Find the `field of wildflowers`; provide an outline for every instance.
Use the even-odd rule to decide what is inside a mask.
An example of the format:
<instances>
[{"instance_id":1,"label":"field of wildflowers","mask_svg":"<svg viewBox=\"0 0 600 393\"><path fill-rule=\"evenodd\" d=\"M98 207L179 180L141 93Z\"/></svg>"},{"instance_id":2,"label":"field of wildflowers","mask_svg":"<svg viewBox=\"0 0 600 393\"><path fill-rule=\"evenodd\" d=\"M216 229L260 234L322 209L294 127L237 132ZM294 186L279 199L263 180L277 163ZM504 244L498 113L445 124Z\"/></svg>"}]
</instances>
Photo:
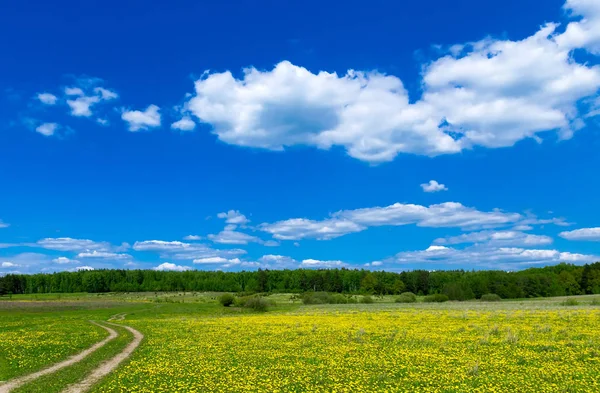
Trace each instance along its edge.
<instances>
[{"instance_id":1,"label":"field of wildflowers","mask_svg":"<svg viewBox=\"0 0 600 393\"><path fill-rule=\"evenodd\" d=\"M0 314L0 382L14 377L32 372L62 360L89 347L104 338L107 334L103 329L92 325L87 321L76 317L68 318L64 317L37 315L24 316L16 314Z\"/></svg>"},{"instance_id":2,"label":"field of wildflowers","mask_svg":"<svg viewBox=\"0 0 600 393\"><path fill-rule=\"evenodd\" d=\"M515 307L456 308L452 306L398 306L380 307L376 305L357 307L302 307L297 310L279 313L201 316L192 313L167 315L157 318L140 314L127 320L127 324L145 333L147 339L128 362L95 388L93 392L324 392L466 392L600 392L600 309L596 307L552 307L519 309Z\"/></svg>"}]
</instances>

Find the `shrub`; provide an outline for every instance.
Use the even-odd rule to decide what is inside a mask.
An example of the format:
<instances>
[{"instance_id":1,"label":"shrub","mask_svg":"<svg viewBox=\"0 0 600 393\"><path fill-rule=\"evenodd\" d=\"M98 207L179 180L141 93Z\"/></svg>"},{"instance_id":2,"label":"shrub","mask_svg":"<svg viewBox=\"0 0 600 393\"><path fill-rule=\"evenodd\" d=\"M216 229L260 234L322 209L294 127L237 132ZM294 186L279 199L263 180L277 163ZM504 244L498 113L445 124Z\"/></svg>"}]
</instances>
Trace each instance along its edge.
<instances>
[{"instance_id":1,"label":"shrub","mask_svg":"<svg viewBox=\"0 0 600 393\"><path fill-rule=\"evenodd\" d=\"M251 296L247 296L243 297L235 298L234 304L239 307L242 307L252 309L256 311L267 311L268 307L275 304L273 301L270 301L261 296L257 295L253 295Z\"/></svg>"},{"instance_id":2,"label":"shrub","mask_svg":"<svg viewBox=\"0 0 600 393\"><path fill-rule=\"evenodd\" d=\"M330 303L335 304L347 304L348 302L348 298L341 294L337 294L330 296Z\"/></svg>"},{"instance_id":3,"label":"shrub","mask_svg":"<svg viewBox=\"0 0 600 393\"><path fill-rule=\"evenodd\" d=\"M332 296L329 294L325 292L307 292L302 295L302 300L304 304L327 304L332 303Z\"/></svg>"},{"instance_id":4,"label":"shrub","mask_svg":"<svg viewBox=\"0 0 600 393\"><path fill-rule=\"evenodd\" d=\"M410 292L404 292L397 298L396 298L395 302L400 303L413 303L417 301L416 295L414 293Z\"/></svg>"},{"instance_id":5,"label":"shrub","mask_svg":"<svg viewBox=\"0 0 600 393\"><path fill-rule=\"evenodd\" d=\"M235 306L240 307L246 307L247 303L252 299L258 296L256 295L251 295L247 296L244 296L235 298L234 303Z\"/></svg>"},{"instance_id":6,"label":"shrub","mask_svg":"<svg viewBox=\"0 0 600 393\"><path fill-rule=\"evenodd\" d=\"M424 302L439 302L437 303L445 302L449 300L448 296L444 294L434 294L426 296L425 295Z\"/></svg>"},{"instance_id":7,"label":"shrub","mask_svg":"<svg viewBox=\"0 0 600 393\"><path fill-rule=\"evenodd\" d=\"M349 296L347 299L347 303L350 304L354 304L358 303L357 299L353 296Z\"/></svg>"},{"instance_id":8,"label":"shrub","mask_svg":"<svg viewBox=\"0 0 600 393\"><path fill-rule=\"evenodd\" d=\"M251 296L246 296L248 297L236 297L234 300L234 305L237 307L244 307L246 302Z\"/></svg>"},{"instance_id":9,"label":"shrub","mask_svg":"<svg viewBox=\"0 0 600 393\"><path fill-rule=\"evenodd\" d=\"M366 304L370 304L374 303L374 302L373 298L369 295L364 295L360 300L360 302Z\"/></svg>"},{"instance_id":10,"label":"shrub","mask_svg":"<svg viewBox=\"0 0 600 393\"><path fill-rule=\"evenodd\" d=\"M562 305L567 306L575 306L579 305L579 303L576 299L572 298L568 298L570 299L566 299L562 304Z\"/></svg>"},{"instance_id":11,"label":"shrub","mask_svg":"<svg viewBox=\"0 0 600 393\"><path fill-rule=\"evenodd\" d=\"M366 295L361 297L357 300L355 296L347 296L340 294L330 294L326 292L307 292L303 294L302 293L301 297L303 304L309 305L320 304L347 304L349 303L354 304L359 302L369 304L375 302L371 295Z\"/></svg>"},{"instance_id":12,"label":"shrub","mask_svg":"<svg viewBox=\"0 0 600 393\"><path fill-rule=\"evenodd\" d=\"M218 298L219 303L225 307L228 307L234 304L235 298L232 294L227 293L222 295Z\"/></svg>"},{"instance_id":13,"label":"shrub","mask_svg":"<svg viewBox=\"0 0 600 393\"><path fill-rule=\"evenodd\" d=\"M267 310L270 304L271 303L262 297L258 296L254 296L252 297L246 301L245 306L247 308L254 309L252 310L262 312L267 311Z\"/></svg>"},{"instance_id":14,"label":"shrub","mask_svg":"<svg viewBox=\"0 0 600 393\"><path fill-rule=\"evenodd\" d=\"M501 301L501 297L499 295L492 293L488 293L490 294L485 294L481 296L480 300L483 301L488 302L492 302Z\"/></svg>"}]
</instances>

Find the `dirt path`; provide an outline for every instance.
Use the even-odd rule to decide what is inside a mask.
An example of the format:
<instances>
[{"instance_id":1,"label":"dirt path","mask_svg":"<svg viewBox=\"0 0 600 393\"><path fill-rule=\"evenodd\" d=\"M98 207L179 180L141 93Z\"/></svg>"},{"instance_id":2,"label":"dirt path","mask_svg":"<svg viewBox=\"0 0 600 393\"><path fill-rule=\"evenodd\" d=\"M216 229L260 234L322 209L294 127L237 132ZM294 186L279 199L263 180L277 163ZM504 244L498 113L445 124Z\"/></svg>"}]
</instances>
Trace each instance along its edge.
<instances>
[{"instance_id":1,"label":"dirt path","mask_svg":"<svg viewBox=\"0 0 600 393\"><path fill-rule=\"evenodd\" d=\"M92 321L90 321L91 323L101 327L109 332L109 336L105 339L95 344L89 348L76 355L71 357L64 361L60 362L40 371L10 380L7 383L0 385L0 393L7 393L35 379L48 374L53 373L61 369L72 365L82 360L92 353L105 345L110 341L116 338L118 334L115 330Z\"/></svg>"},{"instance_id":2,"label":"dirt path","mask_svg":"<svg viewBox=\"0 0 600 393\"><path fill-rule=\"evenodd\" d=\"M89 374L81 381L66 388L62 393L82 393L87 391L96 383L116 368L117 368L119 364L128 358L131 354L139 345L144 337L142 333L130 327L121 325L113 324L109 322L104 322L114 326L119 326L128 330L133 334L134 338L130 344L120 353L111 359L103 363Z\"/></svg>"}]
</instances>

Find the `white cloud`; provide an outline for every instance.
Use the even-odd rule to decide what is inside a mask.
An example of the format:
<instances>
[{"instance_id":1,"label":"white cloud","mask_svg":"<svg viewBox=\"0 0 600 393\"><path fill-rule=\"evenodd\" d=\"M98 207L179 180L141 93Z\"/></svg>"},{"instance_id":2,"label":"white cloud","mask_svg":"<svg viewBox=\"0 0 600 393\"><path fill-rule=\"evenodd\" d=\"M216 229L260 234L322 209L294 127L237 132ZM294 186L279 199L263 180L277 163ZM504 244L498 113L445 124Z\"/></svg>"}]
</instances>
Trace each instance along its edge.
<instances>
[{"instance_id":1,"label":"white cloud","mask_svg":"<svg viewBox=\"0 0 600 393\"><path fill-rule=\"evenodd\" d=\"M325 268L323 269L338 268L346 266L348 265L341 261L337 260L331 261L327 261L312 259L306 259L301 262L300 267L303 268Z\"/></svg>"},{"instance_id":2,"label":"white cloud","mask_svg":"<svg viewBox=\"0 0 600 393\"><path fill-rule=\"evenodd\" d=\"M6 228L10 226L10 224L3 222L4 221L0 219L0 228Z\"/></svg>"},{"instance_id":3,"label":"white cloud","mask_svg":"<svg viewBox=\"0 0 600 393\"><path fill-rule=\"evenodd\" d=\"M159 112L159 107L155 105L150 105L143 111L136 110L126 111L123 112L121 117L124 121L128 123L129 131L136 132L134 131L145 130L152 128L159 127L161 124L161 116Z\"/></svg>"},{"instance_id":4,"label":"white cloud","mask_svg":"<svg viewBox=\"0 0 600 393\"><path fill-rule=\"evenodd\" d=\"M446 191L449 189L443 184L441 184L434 180L430 180L428 183L421 184L421 186L424 192L432 193L433 192Z\"/></svg>"},{"instance_id":5,"label":"white cloud","mask_svg":"<svg viewBox=\"0 0 600 393\"><path fill-rule=\"evenodd\" d=\"M288 256L269 254L263 256L257 260L258 267L266 268L271 269L285 269L296 268L299 264L297 260Z\"/></svg>"},{"instance_id":6,"label":"white cloud","mask_svg":"<svg viewBox=\"0 0 600 393\"><path fill-rule=\"evenodd\" d=\"M191 131L195 129L196 125L196 124L190 117L186 116L181 119L171 124L171 129L176 129L182 131Z\"/></svg>"},{"instance_id":7,"label":"white cloud","mask_svg":"<svg viewBox=\"0 0 600 393\"><path fill-rule=\"evenodd\" d=\"M188 249L194 246L191 244L178 241L147 240L149 241L134 242L133 249L137 251L179 251Z\"/></svg>"},{"instance_id":8,"label":"white cloud","mask_svg":"<svg viewBox=\"0 0 600 393\"><path fill-rule=\"evenodd\" d=\"M455 202L447 202L440 204L426 206L396 203L389 206L340 211L332 215L327 219L318 221L301 218L290 219L270 224L260 224L260 229L273 235L276 239L287 240L297 240L307 238L313 238L321 240L331 239L351 233L359 232L374 226L396 226L412 224L423 227L456 227L466 229L472 229L501 226L517 222L523 217L519 214L503 212L499 210L488 212L482 212Z\"/></svg>"},{"instance_id":9,"label":"white cloud","mask_svg":"<svg viewBox=\"0 0 600 393\"><path fill-rule=\"evenodd\" d=\"M191 260L204 258L209 257L223 257L229 259L234 258L240 255L243 255L247 253L245 250L239 249L215 249L205 246L200 246L187 250L179 252L170 253L166 253L170 258L180 260Z\"/></svg>"},{"instance_id":10,"label":"white cloud","mask_svg":"<svg viewBox=\"0 0 600 393\"><path fill-rule=\"evenodd\" d=\"M44 254L26 252L28 253L22 253L9 257L9 260L5 260L6 265L0 265L2 267L8 269L13 269L18 268L18 270L3 271L3 273L9 274L10 273L21 274L21 273L25 274L38 272L50 264L50 257Z\"/></svg>"},{"instance_id":11,"label":"white cloud","mask_svg":"<svg viewBox=\"0 0 600 393\"><path fill-rule=\"evenodd\" d=\"M90 271L94 270L94 268L86 265L87 266L79 266L74 269L77 271Z\"/></svg>"},{"instance_id":12,"label":"white cloud","mask_svg":"<svg viewBox=\"0 0 600 393\"><path fill-rule=\"evenodd\" d=\"M197 241L202 239L202 236L196 235L188 235L184 237L184 240L193 241Z\"/></svg>"},{"instance_id":13,"label":"white cloud","mask_svg":"<svg viewBox=\"0 0 600 393\"><path fill-rule=\"evenodd\" d=\"M102 87L95 87L93 91L94 91L94 93L98 94L102 100L110 100L118 98L118 94L116 92L106 89Z\"/></svg>"},{"instance_id":14,"label":"white cloud","mask_svg":"<svg viewBox=\"0 0 600 393\"><path fill-rule=\"evenodd\" d=\"M383 265L383 262L379 261L372 261L374 262L366 263L363 265L366 267L378 267Z\"/></svg>"},{"instance_id":15,"label":"white cloud","mask_svg":"<svg viewBox=\"0 0 600 393\"><path fill-rule=\"evenodd\" d=\"M114 251L120 252L129 250L131 247L131 245L130 244L126 242L122 242L120 246L113 247Z\"/></svg>"},{"instance_id":16,"label":"white cloud","mask_svg":"<svg viewBox=\"0 0 600 393\"><path fill-rule=\"evenodd\" d=\"M564 6L566 10L571 12L573 16L578 16L582 17L580 21L569 23L565 32L557 38L557 42L562 46L568 49L585 48L591 53L598 55L600 54L600 4L595 0L567 0Z\"/></svg>"},{"instance_id":17,"label":"white cloud","mask_svg":"<svg viewBox=\"0 0 600 393\"><path fill-rule=\"evenodd\" d=\"M246 218L246 216L236 210L230 210L227 212L218 213L217 217L223 219L225 219L227 224L239 225L243 225L249 222L250 220Z\"/></svg>"},{"instance_id":18,"label":"white cloud","mask_svg":"<svg viewBox=\"0 0 600 393\"><path fill-rule=\"evenodd\" d=\"M201 258L193 260L193 264L216 265L220 265L219 268L229 268L238 266L243 267L255 268L262 267L266 267L266 266L257 262L247 261L243 261L238 258L231 258L229 259L221 257L208 257L206 258Z\"/></svg>"},{"instance_id":19,"label":"white cloud","mask_svg":"<svg viewBox=\"0 0 600 393\"><path fill-rule=\"evenodd\" d=\"M140 251L158 252L163 258L167 258L179 260L190 260L214 257L222 257L228 259L247 253L245 250L237 249L220 250L211 248L203 244L174 241L149 240L147 241L136 242L133 246L133 250Z\"/></svg>"},{"instance_id":20,"label":"white cloud","mask_svg":"<svg viewBox=\"0 0 600 393\"><path fill-rule=\"evenodd\" d=\"M185 271L193 269L191 267L178 265L171 263L165 262L154 268L154 270L161 271Z\"/></svg>"},{"instance_id":21,"label":"white cloud","mask_svg":"<svg viewBox=\"0 0 600 393\"><path fill-rule=\"evenodd\" d=\"M275 238L281 240L298 240L308 238L315 238L321 240L328 240L351 233L359 232L367 228L350 221L337 219L333 218L328 220L318 221L300 218L295 218L268 224L261 224L260 228L264 231L270 233Z\"/></svg>"},{"instance_id":22,"label":"white cloud","mask_svg":"<svg viewBox=\"0 0 600 393\"><path fill-rule=\"evenodd\" d=\"M76 239L66 237L62 238L47 238L39 240L35 245L39 247L52 250L63 251L83 252L86 251L109 251L113 249L113 246L107 242L97 242L87 239Z\"/></svg>"},{"instance_id":23,"label":"white cloud","mask_svg":"<svg viewBox=\"0 0 600 393\"><path fill-rule=\"evenodd\" d=\"M81 88L77 87L66 87L64 91L65 91L65 95L70 96L84 96L85 94L83 90Z\"/></svg>"},{"instance_id":24,"label":"white cloud","mask_svg":"<svg viewBox=\"0 0 600 393\"><path fill-rule=\"evenodd\" d=\"M223 244L232 244L243 245L247 244L251 242L262 243L261 239L257 237L233 230L226 229L216 234L210 234L206 237L212 241L216 243Z\"/></svg>"},{"instance_id":25,"label":"white cloud","mask_svg":"<svg viewBox=\"0 0 600 393\"><path fill-rule=\"evenodd\" d=\"M92 116L91 107L96 103L100 102L100 97L96 96L88 96L82 95L73 100L67 100L67 104L71 109L71 115L78 117L88 117Z\"/></svg>"},{"instance_id":26,"label":"white cloud","mask_svg":"<svg viewBox=\"0 0 600 393\"><path fill-rule=\"evenodd\" d=\"M91 117L93 114L92 107L104 101L108 101L118 98L118 93L100 86L96 86L97 84L102 83L102 80L98 78L78 78L77 83L82 87L69 87L65 88L65 95L71 98L66 101L71 110L70 115L78 117ZM107 120L98 118L97 123L105 125Z\"/></svg>"},{"instance_id":27,"label":"white cloud","mask_svg":"<svg viewBox=\"0 0 600 393\"><path fill-rule=\"evenodd\" d=\"M222 257L218 257L214 256L216 257L207 257L195 259L193 261L194 264L217 264L226 263L230 260Z\"/></svg>"},{"instance_id":28,"label":"white cloud","mask_svg":"<svg viewBox=\"0 0 600 393\"><path fill-rule=\"evenodd\" d=\"M547 245L552 243L553 239L550 236L529 234L518 231L481 231L468 233L457 236L436 239L433 243L451 245L469 243L485 243L497 246L532 246Z\"/></svg>"},{"instance_id":29,"label":"white cloud","mask_svg":"<svg viewBox=\"0 0 600 393\"><path fill-rule=\"evenodd\" d=\"M229 268L233 267L254 268L279 269L292 268L298 267L299 262L292 258L287 256L267 254L254 261L242 260L236 257L232 258L218 257L217 256L200 258L193 260L193 264L214 265L219 265L218 268Z\"/></svg>"},{"instance_id":30,"label":"white cloud","mask_svg":"<svg viewBox=\"0 0 600 393\"><path fill-rule=\"evenodd\" d=\"M287 256L278 255L270 254L266 254L268 255L264 255L259 259L261 262L270 263L278 263L294 261L295 260Z\"/></svg>"},{"instance_id":31,"label":"white cloud","mask_svg":"<svg viewBox=\"0 0 600 393\"><path fill-rule=\"evenodd\" d=\"M110 252L100 251L95 250L90 252L82 252L77 254L77 258L93 258L106 259L117 260L128 259L132 256L128 254L122 254Z\"/></svg>"},{"instance_id":32,"label":"white cloud","mask_svg":"<svg viewBox=\"0 0 600 393\"><path fill-rule=\"evenodd\" d=\"M195 93L185 107L201 121L211 125L219 139L230 144L276 150L295 145L313 146L322 149L343 146L351 157L374 163L393 160L400 152L432 156L455 153L477 146L491 148L508 147L528 137L541 142L540 133L556 130L561 138L568 138L581 126L586 110L584 99L595 97L600 86L600 68L591 62L576 62L572 51L582 48L593 54L600 54L600 18L595 0L568 0L566 7L581 19L568 24L564 34L557 31L558 24L548 23L531 36L519 41L488 38L472 43L453 45L448 54L423 66L421 98L411 100L400 79L375 72L348 71L343 75L322 71L315 73L286 61L279 63L271 70L245 69L242 78L236 79L230 71L219 73L206 72L195 84Z\"/></svg>"},{"instance_id":33,"label":"white cloud","mask_svg":"<svg viewBox=\"0 0 600 393\"><path fill-rule=\"evenodd\" d=\"M528 231L533 229L534 228L530 225L525 225L521 224L513 227L513 230L518 231Z\"/></svg>"},{"instance_id":34,"label":"white cloud","mask_svg":"<svg viewBox=\"0 0 600 393\"><path fill-rule=\"evenodd\" d=\"M106 119L101 118L97 118L96 120L98 124L105 126L109 124L109 121Z\"/></svg>"},{"instance_id":35,"label":"white cloud","mask_svg":"<svg viewBox=\"0 0 600 393\"><path fill-rule=\"evenodd\" d=\"M70 264L72 263L74 264L81 263L77 260L71 259L66 257L59 257L52 260L52 262L59 264Z\"/></svg>"},{"instance_id":36,"label":"white cloud","mask_svg":"<svg viewBox=\"0 0 600 393\"><path fill-rule=\"evenodd\" d=\"M50 93L38 93L37 95L37 99L44 104L49 105L55 105L57 101L57 97L54 95Z\"/></svg>"},{"instance_id":37,"label":"white cloud","mask_svg":"<svg viewBox=\"0 0 600 393\"><path fill-rule=\"evenodd\" d=\"M215 243L226 244L233 244L244 245L250 243L256 243L271 247L279 246L279 243L273 240L264 241L258 237L247 234L236 230L238 225L245 229L245 224L249 223L250 221L245 215L236 210L228 210L230 211L218 213L217 217L225 220L226 224L225 229L217 234L211 234L206 237Z\"/></svg>"},{"instance_id":38,"label":"white cloud","mask_svg":"<svg viewBox=\"0 0 600 393\"><path fill-rule=\"evenodd\" d=\"M600 84L600 69L577 63L573 60L569 49L561 48L556 41L556 24L547 24L533 35L521 41L487 39L464 46L461 56L446 56L432 63L425 69L424 78L426 89L423 99L431 104L445 117L447 131L460 133L462 146L467 147L478 145L488 147L500 147L511 146L519 140L530 138L543 131L558 130L561 137L568 139L577 128L575 120L579 118L577 104L581 99L595 95Z\"/></svg>"},{"instance_id":39,"label":"white cloud","mask_svg":"<svg viewBox=\"0 0 600 393\"><path fill-rule=\"evenodd\" d=\"M222 265L221 267L224 268L228 268L236 266L251 267L258 267L258 265L254 262L241 261L239 258L232 258L234 259L230 259L227 263Z\"/></svg>"},{"instance_id":40,"label":"white cloud","mask_svg":"<svg viewBox=\"0 0 600 393\"><path fill-rule=\"evenodd\" d=\"M593 228L584 228L571 231L566 231L559 234L560 237L570 240L583 241L600 241L600 227Z\"/></svg>"},{"instance_id":41,"label":"white cloud","mask_svg":"<svg viewBox=\"0 0 600 393\"><path fill-rule=\"evenodd\" d=\"M540 225L551 224L559 226L568 226L573 224L568 222L563 218L559 218L541 219L536 217L530 213L528 213L527 217L520 221L515 228L520 227L528 227L531 229L530 225ZM528 229L522 229L525 230L530 230Z\"/></svg>"},{"instance_id":42,"label":"white cloud","mask_svg":"<svg viewBox=\"0 0 600 393\"><path fill-rule=\"evenodd\" d=\"M408 264L419 264L423 263L445 265L459 265L466 268L486 268L510 270L515 270L532 265L543 264L547 265L561 262L580 263L594 262L600 257L592 255L575 254L567 252L561 252L557 250L531 249L511 247L495 247L487 245L475 245L462 249L440 246L432 246L425 250L401 252L394 257L386 260L387 263Z\"/></svg>"},{"instance_id":43,"label":"white cloud","mask_svg":"<svg viewBox=\"0 0 600 393\"><path fill-rule=\"evenodd\" d=\"M36 132L37 132L45 136L50 136L54 135L54 134L59 127L59 125L55 123L44 123L42 124L36 128Z\"/></svg>"}]
</instances>

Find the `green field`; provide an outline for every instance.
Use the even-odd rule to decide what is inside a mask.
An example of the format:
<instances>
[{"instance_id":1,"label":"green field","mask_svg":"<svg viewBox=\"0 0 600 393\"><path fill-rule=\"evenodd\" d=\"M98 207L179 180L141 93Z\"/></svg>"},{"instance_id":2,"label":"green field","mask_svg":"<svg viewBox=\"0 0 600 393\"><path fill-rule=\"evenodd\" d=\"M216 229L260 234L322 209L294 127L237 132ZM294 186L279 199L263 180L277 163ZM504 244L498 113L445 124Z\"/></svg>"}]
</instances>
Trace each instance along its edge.
<instances>
[{"instance_id":1,"label":"green field","mask_svg":"<svg viewBox=\"0 0 600 393\"><path fill-rule=\"evenodd\" d=\"M93 392L210 392L214 391L307 392L399 391L456 392L473 391L600 392L600 298L591 296L504 301L489 303L479 301L436 303L394 303L394 297L375 297L373 304L334 304L304 305L290 294L267 295L270 306L268 312L256 312L248 308L222 306L217 302L218 293L184 293L76 294L17 295L0 299L0 381L8 381L55 364L105 338L109 333L88 321L106 321L113 317L116 324L132 327L144 335L141 345L117 367L89 388ZM133 335L123 328L116 328L119 336L78 363L21 385L13 392L60 392L82 379L119 353L132 341Z\"/></svg>"}]
</instances>

